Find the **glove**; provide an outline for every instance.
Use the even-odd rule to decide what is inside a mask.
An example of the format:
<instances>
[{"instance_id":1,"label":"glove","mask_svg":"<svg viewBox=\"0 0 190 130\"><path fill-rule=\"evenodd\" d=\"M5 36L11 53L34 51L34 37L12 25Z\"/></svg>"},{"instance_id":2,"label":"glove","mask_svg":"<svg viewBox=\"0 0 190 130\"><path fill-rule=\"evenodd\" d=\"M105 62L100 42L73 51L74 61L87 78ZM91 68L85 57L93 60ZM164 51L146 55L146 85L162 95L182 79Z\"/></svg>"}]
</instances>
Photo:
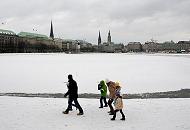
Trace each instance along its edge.
<instances>
[{"instance_id":1,"label":"glove","mask_svg":"<svg viewBox=\"0 0 190 130\"><path fill-rule=\"evenodd\" d=\"M101 90L101 93L105 92L103 91L105 90Z\"/></svg>"},{"instance_id":2,"label":"glove","mask_svg":"<svg viewBox=\"0 0 190 130\"><path fill-rule=\"evenodd\" d=\"M98 85L98 89L99 91L102 87L99 83Z\"/></svg>"}]
</instances>

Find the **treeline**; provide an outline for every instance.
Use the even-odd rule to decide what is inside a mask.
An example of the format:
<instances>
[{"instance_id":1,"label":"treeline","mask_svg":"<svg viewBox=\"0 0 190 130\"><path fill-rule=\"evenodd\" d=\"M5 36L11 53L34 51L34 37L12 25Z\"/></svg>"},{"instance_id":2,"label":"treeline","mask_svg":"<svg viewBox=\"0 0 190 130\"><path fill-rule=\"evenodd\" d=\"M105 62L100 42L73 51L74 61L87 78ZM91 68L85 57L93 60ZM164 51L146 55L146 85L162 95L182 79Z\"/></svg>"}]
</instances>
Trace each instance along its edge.
<instances>
[{"instance_id":1,"label":"treeline","mask_svg":"<svg viewBox=\"0 0 190 130\"><path fill-rule=\"evenodd\" d=\"M134 94L125 94L124 93L123 98L130 99L141 99L156 98L190 98L190 89L180 89L182 90L174 91L160 92L150 93Z\"/></svg>"},{"instance_id":2,"label":"treeline","mask_svg":"<svg viewBox=\"0 0 190 130\"><path fill-rule=\"evenodd\" d=\"M190 98L190 89L180 89L182 90L175 91L161 92L149 93L133 94L123 94L123 98L126 99L141 99L158 98ZM34 97L51 98L64 98L64 93L0 93L0 96L9 96L26 97ZM100 94L86 93L82 93L84 94L79 94L79 98L99 98L100 96Z\"/></svg>"}]
</instances>

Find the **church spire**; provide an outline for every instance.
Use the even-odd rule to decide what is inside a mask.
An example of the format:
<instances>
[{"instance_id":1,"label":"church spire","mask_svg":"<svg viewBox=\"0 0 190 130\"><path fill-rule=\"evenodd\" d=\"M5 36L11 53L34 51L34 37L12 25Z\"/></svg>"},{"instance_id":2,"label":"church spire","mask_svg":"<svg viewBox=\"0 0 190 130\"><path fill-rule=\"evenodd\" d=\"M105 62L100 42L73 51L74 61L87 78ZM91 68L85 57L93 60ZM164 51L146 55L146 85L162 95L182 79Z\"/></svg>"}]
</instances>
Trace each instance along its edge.
<instances>
[{"instance_id":1,"label":"church spire","mask_svg":"<svg viewBox=\"0 0 190 130\"><path fill-rule=\"evenodd\" d=\"M109 29L108 35L108 39L107 43L110 44L111 44L111 38L110 31Z\"/></svg>"},{"instance_id":2,"label":"church spire","mask_svg":"<svg viewBox=\"0 0 190 130\"><path fill-rule=\"evenodd\" d=\"M98 44L98 46L101 45L101 38L100 31L99 31Z\"/></svg>"},{"instance_id":3,"label":"church spire","mask_svg":"<svg viewBox=\"0 0 190 130\"><path fill-rule=\"evenodd\" d=\"M50 34L50 38L54 39L53 27L52 20L51 21L51 25Z\"/></svg>"}]
</instances>

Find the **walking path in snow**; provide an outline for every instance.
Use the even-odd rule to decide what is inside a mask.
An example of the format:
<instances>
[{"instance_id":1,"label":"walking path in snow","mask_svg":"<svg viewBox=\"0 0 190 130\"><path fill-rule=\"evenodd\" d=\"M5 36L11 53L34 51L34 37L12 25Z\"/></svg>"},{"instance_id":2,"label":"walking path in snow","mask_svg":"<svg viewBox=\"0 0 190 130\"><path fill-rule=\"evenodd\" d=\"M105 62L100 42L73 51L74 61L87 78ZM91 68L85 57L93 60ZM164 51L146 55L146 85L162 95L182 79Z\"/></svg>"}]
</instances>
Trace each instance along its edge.
<instances>
[{"instance_id":1,"label":"walking path in snow","mask_svg":"<svg viewBox=\"0 0 190 130\"><path fill-rule=\"evenodd\" d=\"M110 121L111 116L107 113L109 109L107 108L99 109L99 99L79 99L79 101L84 110L84 115L80 116L77 116L78 111L74 110L67 115L62 114L62 111L66 109L67 105L67 99L49 98L37 98L15 97L0 97L0 130L68 130L108 130L190 130L190 99L147 99L139 100L141 99L124 100L124 108L123 110L126 116L126 121L120 121L121 116L120 113L117 113L117 117L115 121Z\"/></svg>"}]
</instances>

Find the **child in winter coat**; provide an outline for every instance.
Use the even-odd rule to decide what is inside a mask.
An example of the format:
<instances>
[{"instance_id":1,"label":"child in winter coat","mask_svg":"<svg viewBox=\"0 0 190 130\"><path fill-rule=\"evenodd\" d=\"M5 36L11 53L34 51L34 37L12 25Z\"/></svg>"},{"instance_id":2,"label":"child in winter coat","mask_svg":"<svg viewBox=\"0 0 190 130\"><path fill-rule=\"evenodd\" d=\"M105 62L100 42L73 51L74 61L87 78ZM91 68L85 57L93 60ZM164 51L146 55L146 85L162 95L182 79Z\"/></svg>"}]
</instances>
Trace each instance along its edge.
<instances>
[{"instance_id":1,"label":"child in winter coat","mask_svg":"<svg viewBox=\"0 0 190 130\"><path fill-rule=\"evenodd\" d=\"M125 120L125 116L122 110L123 109L123 105L122 96L120 95L120 91L121 87L120 86L116 86L116 98L114 100L114 104L115 108L113 118L111 118L111 120L115 120L116 116L116 114L119 110L120 112L122 116L123 117L119 120Z\"/></svg>"},{"instance_id":2,"label":"child in winter coat","mask_svg":"<svg viewBox=\"0 0 190 130\"><path fill-rule=\"evenodd\" d=\"M100 83L98 85L98 90L100 90L101 94L100 103L100 107L98 108L103 108L103 102L103 100L105 105L104 106L105 107L109 106L107 104L106 98L107 94L107 86L104 80L100 81Z\"/></svg>"}]
</instances>

